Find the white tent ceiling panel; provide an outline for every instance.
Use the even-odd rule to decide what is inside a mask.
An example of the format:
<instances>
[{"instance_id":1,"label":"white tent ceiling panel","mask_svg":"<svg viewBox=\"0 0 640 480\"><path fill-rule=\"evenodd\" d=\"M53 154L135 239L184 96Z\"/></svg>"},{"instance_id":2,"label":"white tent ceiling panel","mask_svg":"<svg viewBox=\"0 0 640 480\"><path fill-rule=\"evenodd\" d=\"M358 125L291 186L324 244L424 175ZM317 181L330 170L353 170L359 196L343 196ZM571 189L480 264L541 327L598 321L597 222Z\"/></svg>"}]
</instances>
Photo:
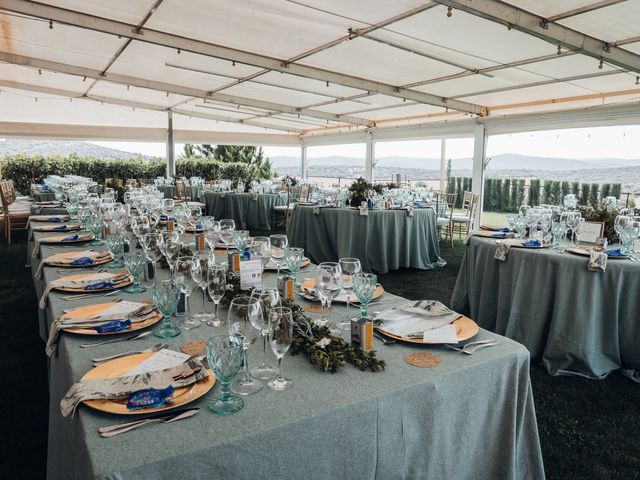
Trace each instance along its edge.
<instances>
[{"instance_id":1,"label":"white tent ceiling panel","mask_svg":"<svg viewBox=\"0 0 640 480\"><path fill-rule=\"evenodd\" d=\"M301 107L311 104L331 100L331 97L311 94L301 92L278 87L274 87L251 82L245 82L226 89L224 90L224 94L261 100L290 106Z\"/></svg>"},{"instance_id":2,"label":"white tent ceiling panel","mask_svg":"<svg viewBox=\"0 0 640 480\"><path fill-rule=\"evenodd\" d=\"M636 53L640 54L640 42L633 42L635 43L630 43L624 46L625 49L633 52Z\"/></svg>"},{"instance_id":3,"label":"white tent ceiling panel","mask_svg":"<svg viewBox=\"0 0 640 480\"><path fill-rule=\"evenodd\" d=\"M367 0L365 9L360 2L355 1L333 0L302 0L294 2L300 5L304 5L310 8L326 12L335 16L339 16L349 19L355 19L372 24L377 23L400 14L429 3L427 0Z\"/></svg>"},{"instance_id":4,"label":"white tent ceiling panel","mask_svg":"<svg viewBox=\"0 0 640 480\"><path fill-rule=\"evenodd\" d=\"M571 83L597 92L604 92L621 91L640 88L636 84L636 80L635 76L627 73L621 73L619 74L611 75L604 77L579 80L572 81Z\"/></svg>"},{"instance_id":5,"label":"white tent ceiling panel","mask_svg":"<svg viewBox=\"0 0 640 480\"><path fill-rule=\"evenodd\" d=\"M425 115L443 112L446 110L445 109L421 104L415 105L407 104L409 105L382 110L367 112L360 114L362 117L373 120L377 120L397 118L401 118L419 115Z\"/></svg>"},{"instance_id":6,"label":"white tent ceiling panel","mask_svg":"<svg viewBox=\"0 0 640 480\"><path fill-rule=\"evenodd\" d=\"M71 10L78 11L92 15L109 18L128 23L137 25L153 5L156 0L110 0L105 2L104 0L39 0L39 2Z\"/></svg>"},{"instance_id":7,"label":"white tent ceiling panel","mask_svg":"<svg viewBox=\"0 0 640 480\"><path fill-rule=\"evenodd\" d=\"M266 133L281 134L284 132L277 130L268 130L255 126L204 119L182 115L173 115L174 129L197 130L222 131L228 132L255 133ZM165 116L165 127L166 125L166 114Z\"/></svg>"},{"instance_id":8,"label":"white tent ceiling panel","mask_svg":"<svg viewBox=\"0 0 640 480\"><path fill-rule=\"evenodd\" d=\"M47 88L61 89L75 92L80 95L88 88L90 81L83 81L82 77L64 74L43 70L40 75L37 69L5 63L0 63L0 79L19 83L39 86Z\"/></svg>"},{"instance_id":9,"label":"white tent ceiling panel","mask_svg":"<svg viewBox=\"0 0 640 480\"><path fill-rule=\"evenodd\" d=\"M561 56L557 58L545 61L535 63L520 67L520 69L550 78L560 78L591 74L596 74L608 72L618 68L604 63L602 69L600 69L598 60L582 55L570 55L568 56Z\"/></svg>"},{"instance_id":10,"label":"white tent ceiling panel","mask_svg":"<svg viewBox=\"0 0 640 480\"><path fill-rule=\"evenodd\" d=\"M493 93L464 98L465 100L478 103L483 105L492 106L517 103L530 102L540 100L550 100L564 97L568 97L593 93L586 89L565 83L555 83L557 84L524 88L510 91Z\"/></svg>"},{"instance_id":11,"label":"white tent ceiling panel","mask_svg":"<svg viewBox=\"0 0 640 480\"><path fill-rule=\"evenodd\" d=\"M640 90L638 93L617 97L601 98L578 99L571 101L564 101L560 104L549 104L529 105L528 112L534 114L548 112L555 112L561 110L566 110L582 108L600 107L608 105L617 105L632 104L637 105L640 98ZM505 115L517 114L522 113L522 109L502 109L496 114ZM539 122L540 126L544 125L544 122ZM623 120L620 124L627 124ZM563 128L559 124L556 128ZM587 111L584 116L589 116Z\"/></svg>"},{"instance_id":12,"label":"white tent ceiling panel","mask_svg":"<svg viewBox=\"0 0 640 480\"><path fill-rule=\"evenodd\" d=\"M269 110L252 107L232 105L232 104L210 100L203 101L201 100L192 100L187 106L194 107L196 111L209 110L215 110L225 112L238 114L246 117L248 116L269 114Z\"/></svg>"},{"instance_id":13,"label":"white tent ceiling panel","mask_svg":"<svg viewBox=\"0 0 640 480\"><path fill-rule=\"evenodd\" d=\"M219 44L283 59L291 57L347 34L348 27L359 28L367 25L348 20L288 2L274 2L270 0L249 0L242 2L231 2L224 0L172 0L161 5L147 24L149 28L163 31L212 43Z\"/></svg>"},{"instance_id":14,"label":"white tent ceiling panel","mask_svg":"<svg viewBox=\"0 0 640 480\"><path fill-rule=\"evenodd\" d=\"M316 67L336 71L354 76L367 78L396 85L401 85L451 74L458 73L460 69L443 63L419 56L363 38L356 38L352 40L315 54L299 62Z\"/></svg>"},{"instance_id":15,"label":"white tent ceiling panel","mask_svg":"<svg viewBox=\"0 0 640 480\"><path fill-rule=\"evenodd\" d=\"M560 1L556 0L508 0L505 2L546 18L579 8L580 8L595 4L598 0L564 0Z\"/></svg>"},{"instance_id":16,"label":"white tent ceiling panel","mask_svg":"<svg viewBox=\"0 0 640 480\"><path fill-rule=\"evenodd\" d=\"M640 1L636 0L630 0L589 12L567 18L559 21L563 25L608 42L613 42L640 35Z\"/></svg>"},{"instance_id":17,"label":"white tent ceiling panel","mask_svg":"<svg viewBox=\"0 0 640 480\"><path fill-rule=\"evenodd\" d=\"M369 108L373 108L377 107L368 101L368 97L364 97L357 101L344 101L337 103L333 103L316 107L313 108L316 110L330 113L341 114L346 114L352 112ZM398 99L396 99L397 104Z\"/></svg>"},{"instance_id":18,"label":"white tent ceiling panel","mask_svg":"<svg viewBox=\"0 0 640 480\"><path fill-rule=\"evenodd\" d=\"M124 85L111 83L111 82L100 81L91 89L90 96L101 96L120 99L127 101L147 103L167 108L180 102L188 100L190 98L181 95L171 94L168 95L165 93L150 89L134 87L128 87Z\"/></svg>"},{"instance_id":19,"label":"white tent ceiling panel","mask_svg":"<svg viewBox=\"0 0 640 480\"><path fill-rule=\"evenodd\" d=\"M242 109L228 108L224 106L199 104L194 105L192 104L187 104L180 106L180 110L183 111L193 112L195 115L200 114L221 115L237 119L246 119L256 114L255 112L251 112Z\"/></svg>"},{"instance_id":20,"label":"white tent ceiling panel","mask_svg":"<svg viewBox=\"0 0 640 480\"><path fill-rule=\"evenodd\" d=\"M405 35L428 42L434 42L451 50L460 52L493 62L506 63L553 53L554 48L546 42L514 30L509 31L506 27L454 9L452 17L447 17L447 9L443 6L439 6L423 13L403 20L393 25L393 30L400 31Z\"/></svg>"},{"instance_id":21,"label":"white tent ceiling panel","mask_svg":"<svg viewBox=\"0 0 640 480\"><path fill-rule=\"evenodd\" d=\"M0 50L4 52L84 66L89 68L102 69L114 53L121 45L123 41L113 36L90 31L84 31L80 34L78 28L57 24L51 30L46 22L10 15L0 14Z\"/></svg>"},{"instance_id":22,"label":"white tent ceiling panel","mask_svg":"<svg viewBox=\"0 0 640 480\"><path fill-rule=\"evenodd\" d=\"M270 71L252 81L255 83L259 83L263 82L267 84L289 88L293 90L303 90L312 93L335 97L347 97L364 93L365 91L331 83L327 87L326 82L277 72Z\"/></svg>"}]
</instances>

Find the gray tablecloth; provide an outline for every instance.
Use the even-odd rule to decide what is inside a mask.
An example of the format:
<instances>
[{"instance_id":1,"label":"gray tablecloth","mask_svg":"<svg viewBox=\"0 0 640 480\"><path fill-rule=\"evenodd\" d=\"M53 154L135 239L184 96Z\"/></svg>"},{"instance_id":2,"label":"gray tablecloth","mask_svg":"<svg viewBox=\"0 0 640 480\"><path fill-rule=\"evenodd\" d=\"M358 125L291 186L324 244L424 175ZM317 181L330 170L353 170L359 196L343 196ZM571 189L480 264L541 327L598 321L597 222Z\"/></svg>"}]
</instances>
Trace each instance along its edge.
<instances>
[{"instance_id":1,"label":"gray tablecloth","mask_svg":"<svg viewBox=\"0 0 640 480\"><path fill-rule=\"evenodd\" d=\"M319 214L314 214L314 207L297 206L288 228L288 236L290 245L304 248L307 255L315 262L335 261L343 257L355 257L360 259L364 270L382 273L403 267L430 269L446 265L445 261L441 258L435 222L435 216L432 209L416 209L413 216L408 216L405 210L370 210L367 216L361 216L356 209L321 208Z\"/></svg>"},{"instance_id":2,"label":"gray tablecloth","mask_svg":"<svg viewBox=\"0 0 640 480\"><path fill-rule=\"evenodd\" d=\"M32 196L36 202L47 201L51 201L55 200L55 193L53 192L35 192L35 190Z\"/></svg>"},{"instance_id":3,"label":"gray tablecloth","mask_svg":"<svg viewBox=\"0 0 640 480\"><path fill-rule=\"evenodd\" d=\"M599 379L622 367L630 375L637 374L640 367L640 285L640 265L628 260L608 260L606 272L595 273L587 270L588 258L567 253L561 254L548 250L529 250L512 248L505 263L493 259L497 245L494 240L472 237L460 269L452 299L452 308L469 314L480 326L513 339L525 345L535 358L540 358L551 374L575 374Z\"/></svg>"},{"instance_id":4,"label":"gray tablecloth","mask_svg":"<svg viewBox=\"0 0 640 480\"><path fill-rule=\"evenodd\" d=\"M164 192L164 198L175 198L177 193L177 188L174 186L168 185L170 186L161 186L155 187L160 191ZM190 189L191 193L190 197L191 201L201 201L201 197L203 192L203 187L199 185L200 186L195 186L187 187Z\"/></svg>"},{"instance_id":5,"label":"gray tablecloth","mask_svg":"<svg viewBox=\"0 0 640 480\"><path fill-rule=\"evenodd\" d=\"M284 373L295 382L293 389L279 393L265 387L260 393L244 398L245 407L238 413L221 418L205 410L210 394L193 403L203 409L196 418L169 425L151 426L109 439L101 439L96 428L125 420L80 407L76 418L61 418L58 402L71 384L91 368L91 358L150 346L159 341L152 336L128 345L122 343L81 350L78 345L90 339L62 333L57 356L50 360L50 394L48 479L157 479L161 478L244 479L420 478L457 479L544 479L529 373L529 353L520 345L506 338L500 345L469 356L438 347L423 348L397 344L387 346L375 340L375 346L388 365L382 373L360 372L348 364L335 375L314 370L304 356L285 356ZM422 369L407 365L403 360L405 354L421 350L436 351L443 361L436 369ZM103 298L62 302L60 293L52 292L46 312L47 322L67 308L107 300ZM186 341L225 331L204 326L167 341L174 350ZM262 346L258 343L250 351L250 366L260 360ZM123 293L108 298L150 299L149 292L135 295ZM58 278L57 269L45 267L45 282ZM194 311L201 308L200 292L193 292ZM345 317L345 307L335 306L331 315ZM405 299L388 294L384 297L399 303ZM481 329L478 338L494 336ZM42 255L47 256L50 247L42 246ZM270 274L265 281L273 284L275 275ZM303 277L313 272L308 268L300 272Z\"/></svg>"},{"instance_id":6,"label":"gray tablecloth","mask_svg":"<svg viewBox=\"0 0 640 480\"><path fill-rule=\"evenodd\" d=\"M67 214L66 208L61 206L57 207L44 206L40 206L33 204L30 209L30 215L50 215L63 214Z\"/></svg>"},{"instance_id":7,"label":"gray tablecloth","mask_svg":"<svg viewBox=\"0 0 640 480\"><path fill-rule=\"evenodd\" d=\"M273 210L275 206L285 205L287 200L287 193L263 194L255 194L248 193L240 194L227 192L223 193L219 192L204 192L204 199L207 215L215 217L218 220L227 218L234 220L237 228L256 230L271 230L272 226Z\"/></svg>"}]
</instances>

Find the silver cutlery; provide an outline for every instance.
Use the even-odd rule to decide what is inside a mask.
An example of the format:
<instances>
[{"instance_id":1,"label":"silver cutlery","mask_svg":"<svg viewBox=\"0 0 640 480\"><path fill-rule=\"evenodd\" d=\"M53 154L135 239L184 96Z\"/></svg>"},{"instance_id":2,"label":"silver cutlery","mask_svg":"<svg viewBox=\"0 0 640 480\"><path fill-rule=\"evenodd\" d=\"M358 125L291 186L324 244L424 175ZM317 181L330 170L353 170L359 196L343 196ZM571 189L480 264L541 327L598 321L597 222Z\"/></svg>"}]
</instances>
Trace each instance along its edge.
<instances>
[{"instance_id":1,"label":"silver cutlery","mask_svg":"<svg viewBox=\"0 0 640 480\"><path fill-rule=\"evenodd\" d=\"M88 348L113 343L128 341L140 339L152 334L152 331L147 331L136 335L131 336L124 338L117 338L94 343L81 344L79 348Z\"/></svg>"},{"instance_id":2,"label":"silver cutlery","mask_svg":"<svg viewBox=\"0 0 640 480\"><path fill-rule=\"evenodd\" d=\"M104 357L100 357L92 359L93 366L97 366L108 361L127 356L133 355L150 352L156 352L163 349L168 347L168 344L164 343L158 343L152 347L142 350L130 351L112 355Z\"/></svg>"},{"instance_id":3,"label":"silver cutlery","mask_svg":"<svg viewBox=\"0 0 640 480\"><path fill-rule=\"evenodd\" d=\"M387 337L381 333L376 329L373 330L373 335L378 339L384 343L386 345L396 343L396 340L389 337Z\"/></svg>"},{"instance_id":4,"label":"silver cutlery","mask_svg":"<svg viewBox=\"0 0 640 480\"><path fill-rule=\"evenodd\" d=\"M189 418L195 415L199 412L200 408L195 408L177 413L175 412L161 417L149 418L131 422L99 428L98 431L103 438L108 438L130 431L143 426L152 424L161 423L168 424L177 421Z\"/></svg>"},{"instance_id":5,"label":"silver cutlery","mask_svg":"<svg viewBox=\"0 0 640 480\"><path fill-rule=\"evenodd\" d=\"M471 355L476 351L481 348L497 345L501 343L498 339L489 339L487 340L477 341L468 343L461 347L454 346L449 344L444 344L446 347L461 353L465 353Z\"/></svg>"},{"instance_id":6,"label":"silver cutlery","mask_svg":"<svg viewBox=\"0 0 640 480\"><path fill-rule=\"evenodd\" d=\"M105 293L100 294L88 293L76 295L66 296L62 296L62 300L66 301L70 301L80 299L89 298L106 297L114 295L120 292L118 291L120 290L112 290L112 291Z\"/></svg>"},{"instance_id":7,"label":"silver cutlery","mask_svg":"<svg viewBox=\"0 0 640 480\"><path fill-rule=\"evenodd\" d=\"M468 348L464 348L461 352L470 355L474 354L476 351L482 348L489 347L501 344L501 342L497 340L493 341L495 342L474 345Z\"/></svg>"}]
</instances>

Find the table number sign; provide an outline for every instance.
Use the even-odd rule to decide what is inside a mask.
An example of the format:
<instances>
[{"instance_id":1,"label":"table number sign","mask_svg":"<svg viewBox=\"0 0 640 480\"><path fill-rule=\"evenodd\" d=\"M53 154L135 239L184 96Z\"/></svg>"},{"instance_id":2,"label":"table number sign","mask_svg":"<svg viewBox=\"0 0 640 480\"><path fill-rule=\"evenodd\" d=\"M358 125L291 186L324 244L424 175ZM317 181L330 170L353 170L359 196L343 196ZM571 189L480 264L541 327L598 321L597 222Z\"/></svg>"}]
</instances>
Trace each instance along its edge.
<instances>
[{"instance_id":1,"label":"table number sign","mask_svg":"<svg viewBox=\"0 0 640 480\"><path fill-rule=\"evenodd\" d=\"M577 237L579 242L587 244L597 244L599 238L603 237L604 227L604 222L594 222L584 221L580 226Z\"/></svg>"}]
</instances>

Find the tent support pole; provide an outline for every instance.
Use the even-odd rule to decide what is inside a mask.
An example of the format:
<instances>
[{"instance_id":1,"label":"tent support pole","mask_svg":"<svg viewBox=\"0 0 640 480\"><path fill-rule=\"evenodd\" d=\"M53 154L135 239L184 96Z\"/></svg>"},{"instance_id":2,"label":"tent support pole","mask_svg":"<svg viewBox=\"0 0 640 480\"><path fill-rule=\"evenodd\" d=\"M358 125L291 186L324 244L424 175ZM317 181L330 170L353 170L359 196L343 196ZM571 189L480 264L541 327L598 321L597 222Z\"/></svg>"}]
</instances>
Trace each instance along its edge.
<instances>
[{"instance_id":1,"label":"tent support pole","mask_svg":"<svg viewBox=\"0 0 640 480\"><path fill-rule=\"evenodd\" d=\"M166 167L167 177L175 177L176 172L175 157L175 149L174 138L173 125L172 112L168 110L168 114L167 118L168 122L167 129L166 152L166 161L167 165Z\"/></svg>"},{"instance_id":2,"label":"tent support pole","mask_svg":"<svg viewBox=\"0 0 640 480\"><path fill-rule=\"evenodd\" d=\"M473 156L472 179L472 192L477 195L479 195L479 204L476 211L476 215L474 219L474 226L475 228L479 227L481 221L483 210L484 188L484 167L486 152L486 147L487 137L485 133L485 128L483 123L477 123L474 130L474 145Z\"/></svg>"}]
</instances>

